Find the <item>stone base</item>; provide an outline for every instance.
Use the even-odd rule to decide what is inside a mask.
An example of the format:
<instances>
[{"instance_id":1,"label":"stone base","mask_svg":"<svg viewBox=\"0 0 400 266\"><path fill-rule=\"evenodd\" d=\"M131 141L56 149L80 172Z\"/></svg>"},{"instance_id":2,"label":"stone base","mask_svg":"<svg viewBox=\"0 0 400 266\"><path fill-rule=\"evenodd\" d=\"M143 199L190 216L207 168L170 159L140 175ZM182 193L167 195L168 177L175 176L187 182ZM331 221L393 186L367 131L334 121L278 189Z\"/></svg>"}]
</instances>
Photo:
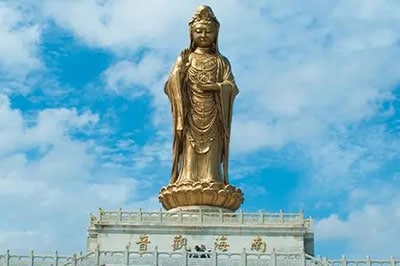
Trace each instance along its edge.
<instances>
[{"instance_id":1,"label":"stone base","mask_svg":"<svg viewBox=\"0 0 400 266\"><path fill-rule=\"evenodd\" d=\"M241 190L230 185L219 182L196 182L192 183L172 184L162 188L159 195L159 200L165 209L167 210L191 206L204 206L217 207L223 210L226 209L232 211L236 211L244 200L242 191ZM191 209L194 207L188 207Z\"/></svg>"},{"instance_id":2,"label":"stone base","mask_svg":"<svg viewBox=\"0 0 400 266\"><path fill-rule=\"evenodd\" d=\"M287 214L283 213L245 213L241 212L233 213L215 212L215 208L210 212L204 211L200 205L198 213L192 210L187 211L182 210L146 212L140 210L136 212L118 211L101 211L98 217L92 216L88 231L88 251L95 251L97 247L101 250L118 251L126 249L137 252L154 251L157 247L160 252L189 251L194 252L200 248L208 251L241 253L244 249L249 252L264 254L275 252L288 254L305 252L313 256L314 240L311 219L304 219L302 213Z\"/></svg>"}]
</instances>

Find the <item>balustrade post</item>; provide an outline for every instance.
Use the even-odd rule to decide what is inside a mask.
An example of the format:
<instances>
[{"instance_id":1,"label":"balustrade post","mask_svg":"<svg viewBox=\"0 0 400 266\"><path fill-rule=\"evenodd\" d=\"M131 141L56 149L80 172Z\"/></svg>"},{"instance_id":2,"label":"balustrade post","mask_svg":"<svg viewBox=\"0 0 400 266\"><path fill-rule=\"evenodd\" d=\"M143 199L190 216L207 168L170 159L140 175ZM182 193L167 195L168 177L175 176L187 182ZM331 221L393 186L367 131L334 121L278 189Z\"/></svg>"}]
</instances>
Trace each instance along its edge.
<instances>
[{"instance_id":1,"label":"balustrade post","mask_svg":"<svg viewBox=\"0 0 400 266\"><path fill-rule=\"evenodd\" d=\"M243 224L244 222L244 218L243 211L241 208L239 215L240 220L240 224Z\"/></svg>"},{"instance_id":2,"label":"balustrade post","mask_svg":"<svg viewBox=\"0 0 400 266\"><path fill-rule=\"evenodd\" d=\"M93 215L90 211L89 216L89 226L90 228L93 224L93 217L92 219Z\"/></svg>"},{"instance_id":3,"label":"balustrade post","mask_svg":"<svg viewBox=\"0 0 400 266\"><path fill-rule=\"evenodd\" d=\"M100 264L100 254L101 256L100 251L100 247L101 246L97 245L95 250L96 256L96 265L99 266Z\"/></svg>"},{"instance_id":4,"label":"balustrade post","mask_svg":"<svg viewBox=\"0 0 400 266\"><path fill-rule=\"evenodd\" d=\"M347 260L346 256L342 255L341 262L342 266L347 266Z\"/></svg>"},{"instance_id":5,"label":"balustrade post","mask_svg":"<svg viewBox=\"0 0 400 266\"><path fill-rule=\"evenodd\" d=\"M395 266L396 262L393 256L390 256L390 264L391 266Z\"/></svg>"},{"instance_id":6,"label":"balustrade post","mask_svg":"<svg viewBox=\"0 0 400 266\"><path fill-rule=\"evenodd\" d=\"M212 260L212 266L217 266L218 260L217 255L218 257L216 250L214 249L211 254Z\"/></svg>"},{"instance_id":7,"label":"balustrade post","mask_svg":"<svg viewBox=\"0 0 400 266\"><path fill-rule=\"evenodd\" d=\"M6 266L10 266L10 252L11 251L7 250L5 258L6 262Z\"/></svg>"},{"instance_id":8,"label":"balustrade post","mask_svg":"<svg viewBox=\"0 0 400 266\"><path fill-rule=\"evenodd\" d=\"M271 254L271 265L273 266L277 266L277 256L275 248L273 248Z\"/></svg>"},{"instance_id":9,"label":"balustrade post","mask_svg":"<svg viewBox=\"0 0 400 266\"><path fill-rule=\"evenodd\" d=\"M199 210L199 218L200 224L203 224L203 212L201 208Z\"/></svg>"},{"instance_id":10,"label":"balustrade post","mask_svg":"<svg viewBox=\"0 0 400 266\"><path fill-rule=\"evenodd\" d=\"M186 246L183 250L182 254L183 256L183 265L186 266L188 265L188 251L186 250Z\"/></svg>"},{"instance_id":11,"label":"balustrade post","mask_svg":"<svg viewBox=\"0 0 400 266\"><path fill-rule=\"evenodd\" d=\"M299 220L301 221L298 221L302 224L304 224L304 214L303 209L300 209L299 216Z\"/></svg>"},{"instance_id":12,"label":"balustrade post","mask_svg":"<svg viewBox=\"0 0 400 266\"><path fill-rule=\"evenodd\" d=\"M139 221L142 222L142 210L140 207L138 213L139 217Z\"/></svg>"},{"instance_id":13,"label":"balustrade post","mask_svg":"<svg viewBox=\"0 0 400 266\"><path fill-rule=\"evenodd\" d=\"M259 211L260 218L259 216L260 224L264 224L264 214L262 210Z\"/></svg>"},{"instance_id":14,"label":"balustrade post","mask_svg":"<svg viewBox=\"0 0 400 266\"><path fill-rule=\"evenodd\" d=\"M280 209L280 214L279 212L280 216L280 220L283 225L284 221L284 214L282 209Z\"/></svg>"},{"instance_id":15,"label":"balustrade post","mask_svg":"<svg viewBox=\"0 0 400 266\"><path fill-rule=\"evenodd\" d=\"M129 265L130 261L129 263L129 245L126 245L124 253L125 253L125 261L126 265Z\"/></svg>"},{"instance_id":16,"label":"balustrade post","mask_svg":"<svg viewBox=\"0 0 400 266\"><path fill-rule=\"evenodd\" d=\"M118 221L121 222L122 222L122 208L119 208L118 213Z\"/></svg>"},{"instance_id":17,"label":"balustrade post","mask_svg":"<svg viewBox=\"0 0 400 266\"><path fill-rule=\"evenodd\" d=\"M99 220L101 223L103 214L103 209L101 208L99 208Z\"/></svg>"},{"instance_id":18,"label":"balustrade post","mask_svg":"<svg viewBox=\"0 0 400 266\"><path fill-rule=\"evenodd\" d=\"M77 258L77 256L75 252L73 255L73 265L76 266L78 265Z\"/></svg>"},{"instance_id":19,"label":"balustrade post","mask_svg":"<svg viewBox=\"0 0 400 266\"><path fill-rule=\"evenodd\" d=\"M153 265L158 266L159 264L159 257L158 248L156 245L153 252L154 260L154 261L155 264Z\"/></svg>"},{"instance_id":20,"label":"balustrade post","mask_svg":"<svg viewBox=\"0 0 400 266\"><path fill-rule=\"evenodd\" d=\"M220 219L221 225L223 222L223 213L221 209L219 211Z\"/></svg>"},{"instance_id":21,"label":"balustrade post","mask_svg":"<svg viewBox=\"0 0 400 266\"><path fill-rule=\"evenodd\" d=\"M159 212L159 222L162 223L163 221L163 217L162 216L163 212L162 214L162 210L160 207Z\"/></svg>"},{"instance_id":22,"label":"balustrade post","mask_svg":"<svg viewBox=\"0 0 400 266\"><path fill-rule=\"evenodd\" d=\"M243 248L242 255L241 253L242 257L242 264L243 266L247 266L247 255L246 248Z\"/></svg>"},{"instance_id":23,"label":"balustrade post","mask_svg":"<svg viewBox=\"0 0 400 266\"><path fill-rule=\"evenodd\" d=\"M34 252L35 251L31 250L30 257L31 262L31 266L34 266Z\"/></svg>"},{"instance_id":24,"label":"balustrade post","mask_svg":"<svg viewBox=\"0 0 400 266\"><path fill-rule=\"evenodd\" d=\"M370 256L368 255L366 258L366 266L371 266L372 265Z\"/></svg>"},{"instance_id":25,"label":"balustrade post","mask_svg":"<svg viewBox=\"0 0 400 266\"><path fill-rule=\"evenodd\" d=\"M59 262L59 260L58 251L55 251L54 260L53 258L54 264L54 266L58 266Z\"/></svg>"}]
</instances>

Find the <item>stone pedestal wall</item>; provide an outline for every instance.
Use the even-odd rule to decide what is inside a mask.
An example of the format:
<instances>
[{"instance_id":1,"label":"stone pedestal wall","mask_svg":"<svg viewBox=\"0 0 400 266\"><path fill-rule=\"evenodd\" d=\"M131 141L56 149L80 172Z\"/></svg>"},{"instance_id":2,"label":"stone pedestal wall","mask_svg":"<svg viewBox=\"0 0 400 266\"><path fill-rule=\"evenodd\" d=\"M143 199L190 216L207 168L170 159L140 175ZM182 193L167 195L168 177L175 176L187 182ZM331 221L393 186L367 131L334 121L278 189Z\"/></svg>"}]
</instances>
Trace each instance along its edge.
<instances>
[{"instance_id":1,"label":"stone pedestal wall","mask_svg":"<svg viewBox=\"0 0 400 266\"><path fill-rule=\"evenodd\" d=\"M311 219L304 219L302 213L287 214L282 212L276 213L245 213L203 212L200 208L198 212L191 211L165 212L144 212L140 210L135 212L100 210L98 217L92 215L88 231L88 240L87 245L88 251L94 251L97 247L101 250L122 250L126 248L133 251L143 251L154 250L157 246L157 250L168 252L185 250L193 251L240 252L244 250L254 252L269 253L273 251L287 253L300 253L304 251L309 254L313 255L313 235Z\"/></svg>"}]
</instances>

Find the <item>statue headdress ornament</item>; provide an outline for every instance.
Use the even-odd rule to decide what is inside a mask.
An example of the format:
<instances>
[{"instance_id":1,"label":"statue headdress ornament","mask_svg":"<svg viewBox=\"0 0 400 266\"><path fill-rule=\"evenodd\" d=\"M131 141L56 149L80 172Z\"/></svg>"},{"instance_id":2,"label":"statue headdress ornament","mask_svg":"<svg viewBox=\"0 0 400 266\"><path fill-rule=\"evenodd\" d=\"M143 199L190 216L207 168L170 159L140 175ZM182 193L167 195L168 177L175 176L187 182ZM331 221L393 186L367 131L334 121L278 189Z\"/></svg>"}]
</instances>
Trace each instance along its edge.
<instances>
[{"instance_id":1,"label":"statue headdress ornament","mask_svg":"<svg viewBox=\"0 0 400 266\"><path fill-rule=\"evenodd\" d=\"M195 26L197 24L212 24L219 28L219 23L212 10L209 6L203 5L197 8L195 13L192 19L189 23L189 25L191 28Z\"/></svg>"}]
</instances>

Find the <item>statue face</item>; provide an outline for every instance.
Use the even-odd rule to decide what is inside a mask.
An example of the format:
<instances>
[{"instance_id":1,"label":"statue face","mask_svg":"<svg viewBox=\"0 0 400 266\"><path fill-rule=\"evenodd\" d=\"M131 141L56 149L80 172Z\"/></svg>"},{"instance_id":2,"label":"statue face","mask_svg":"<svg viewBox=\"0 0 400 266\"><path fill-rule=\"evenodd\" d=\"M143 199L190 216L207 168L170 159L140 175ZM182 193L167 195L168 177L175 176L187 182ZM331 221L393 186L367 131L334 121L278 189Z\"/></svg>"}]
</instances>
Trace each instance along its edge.
<instances>
[{"instance_id":1,"label":"statue face","mask_svg":"<svg viewBox=\"0 0 400 266\"><path fill-rule=\"evenodd\" d=\"M205 24L196 24L192 30L192 36L195 47L205 48L209 48L213 46L213 43L215 43L217 35L217 31L213 25Z\"/></svg>"}]
</instances>

